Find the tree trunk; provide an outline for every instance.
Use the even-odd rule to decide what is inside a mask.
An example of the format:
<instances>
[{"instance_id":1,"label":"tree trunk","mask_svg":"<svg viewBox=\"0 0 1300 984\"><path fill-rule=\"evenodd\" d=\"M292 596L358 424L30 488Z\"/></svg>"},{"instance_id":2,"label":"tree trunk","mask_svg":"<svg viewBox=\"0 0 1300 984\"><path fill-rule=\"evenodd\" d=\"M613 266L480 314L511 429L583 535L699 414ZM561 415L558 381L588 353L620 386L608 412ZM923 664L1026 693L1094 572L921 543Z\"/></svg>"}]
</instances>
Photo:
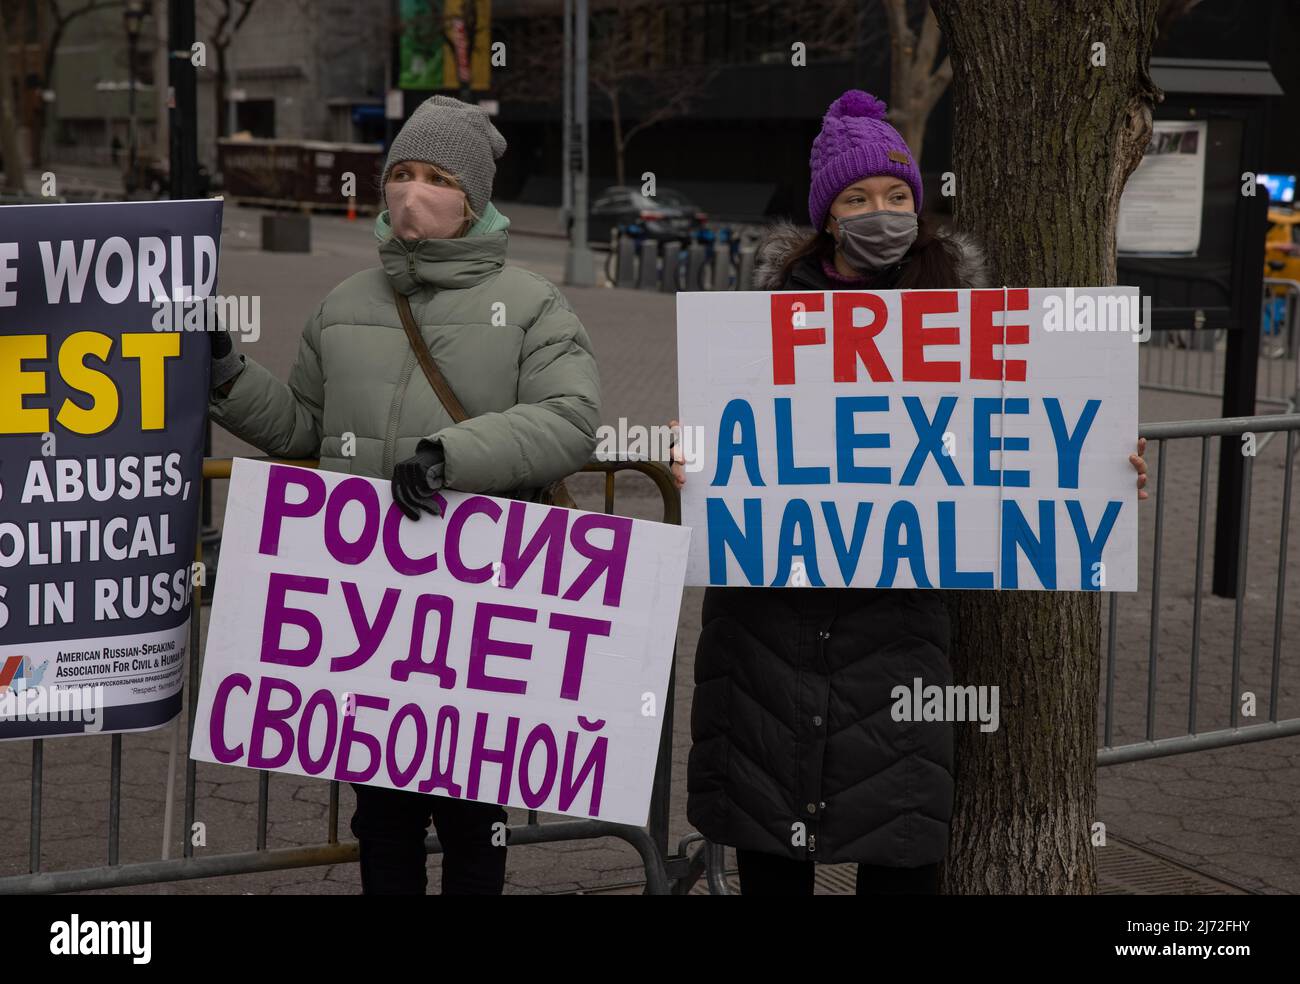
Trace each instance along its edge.
<instances>
[{"instance_id":1,"label":"tree trunk","mask_svg":"<svg viewBox=\"0 0 1300 984\"><path fill-rule=\"evenodd\" d=\"M42 90L42 107L37 116L36 125L37 129L35 143L36 153L33 162L38 168L45 163L45 135L47 127L52 125L54 117L53 104L44 101L44 91L54 89L54 68L66 21L60 20L55 22L42 56L41 86Z\"/></svg>"},{"instance_id":2,"label":"tree trunk","mask_svg":"<svg viewBox=\"0 0 1300 984\"><path fill-rule=\"evenodd\" d=\"M949 46L954 71L956 223L981 239L990 260L992 282L1022 287L1114 284L1116 219L1121 191L1150 138L1152 102L1160 97L1147 72L1158 0L932 0ZM949 595L954 616L953 667L959 683L1000 687L1000 730L984 735L972 724L958 726L956 807L943 889L951 893L1094 893L1097 875L1089 831L1096 817L1096 727L1100 658L1100 595L1095 593L965 592ZM1096 42L1104 45L1104 65L1096 65Z\"/></svg>"},{"instance_id":3,"label":"tree trunk","mask_svg":"<svg viewBox=\"0 0 1300 984\"><path fill-rule=\"evenodd\" d=\"M4 157L5 187L17 191L25 191L24 163L18 137L18 118L13 96L12 73L9 50L8 31L2 8L0 11L0 155Z\"/></svg>"},{"instance_id":4,"label":"tree trunk","mask_svg":"<svg viewBox=\"0 0 1300 984\"><path fill-rule=\"evenodd\" d=\"M49 124L50 109L48 104L42 99L40 106L34 113L31 140L31 162L35 171L40 172L45 163L44 145L46 129Z\"/></svg>"},{"instance_id":5,"label":"tree trunk","mask_svg":"<svg viewBox=\"0 0 1300 984\"><path fill-rule=\"evenodd\" d=\"M227 71L226 49L225 45L214 42L212 46L216 55L216 76L214 82L215 120L215 132L218 139L227 135L226 130L226 93Z\"/></svg>"}]
</instances>

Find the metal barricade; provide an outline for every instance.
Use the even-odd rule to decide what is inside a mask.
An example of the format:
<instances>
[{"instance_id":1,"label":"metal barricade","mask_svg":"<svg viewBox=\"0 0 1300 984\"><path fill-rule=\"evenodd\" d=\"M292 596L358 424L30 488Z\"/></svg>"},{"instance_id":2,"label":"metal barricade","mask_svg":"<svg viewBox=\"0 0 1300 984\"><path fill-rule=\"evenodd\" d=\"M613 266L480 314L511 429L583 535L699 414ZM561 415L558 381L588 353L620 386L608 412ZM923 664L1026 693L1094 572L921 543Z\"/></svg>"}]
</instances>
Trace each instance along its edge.
<instances>
[{"instance_id":1,"label":"metal barricade","mask_svg":"<svg viewBox=\"0 0 1300 984\"><path fill-rule=\"evenodd\" d=\"M1147 672L1140 740L1116 743L1118 654L1119 595L1110 594L1106 622L1103 735L1097 758L1100 767L1300 734L1300 717L1282 717L1280 699L1284 658L1283 635L1288 573L1290 510L1300 438L1300 413L1148 424L1139 429L1149 441L1155 479L1152 578L1147 619L1150 634L1145 659ZM1203 673L1206 546L1213 438L1219 438L1222 452L1237 453L1234 437L1285 435L1278 517L1267 721L1242 725L1240 705L1252 494L1254 487L1254 457L1245 457L1238 578L1228 667L1226 727L1198 728L1198 703ZM331 781L326 842L301 848L266 848L270 773L259 772L257 837L254 851L196 856L187 836L183 857L120 865L118 855L122 796L122 735L111 735L107 865L52 873L40 871L43 741L32 740L30 874L0 878L0 893L40 893L80 891L357 861L357 843L338 841L339 784ZM611 837L622 839L637 850L646 872L646 891L651 894L684 893L703 875L713 894L727 894L722 848L693 833L681 840L674 854L668 853L675 669L670 678L649 819L646 829L586 819L541 824L531 811L525 824L510 827L510 846ZM1171 490L1192 487L1170 475L1170 442L1200 440L1198 497L1186 686L1188 696L1185 733L1157 736L1159 670L1172 664L1161 645L1165 531L1170 515L1187 516L1191 511L1168 501ZM582 471L605 474L604 512L613 512L616 472L636 470L653 480L664 503L663 522L680 523L680 497L665 466L653 461L592 461ZM191 831L195 818L197 763L187 759L184 788L184 831ZM193 728L201 665L191 659L187 687L188 723ZM192 597L190 653L199 653L201 587ZM230 461L205 461L204 478L229 478ZM431 854L441 850L434 836L425 844ZM168 835L172 825L169 811L163 821Z\"/></svg>"},{"instance_id":2,"label":"metal barricade","mask_svg":"<svg viewBox=\"0 0 1300 984\"><path fill-rule=\"evenodd\" d=\"M1287 413L1296 410L1300 397L1300 351L1297 347L1297 330L1300 325L1300 281L1277 278L1265 278L1263 290L1264 297L1261 324L1262 332L1259 371L1259 389L1266 399L1285 402Z\"/></svg>"},{"instance_id":3,"label":"metal barricade","mask_svg":"<svg viewBox=\"0 0 1300 984\"><path fill-rule=\"evenodd\" d=\"M1266 277L1263 282L1260 325L1261 336L1257 370L1257 406L1277 407L1283 413L1293 413L1300 404L1300 337L1300 281ZM1224 381L1226 332L1197 329L1152 331L1150 339L1140 347L1140 386L1151 389L1215 398L1222 397Z\"/></svg>"},{"instance_id":4,"label":"metal barricade","mask_svg":"<svg viewBox=\"0 0 1300 984\"><path fill-rule=\"evenodd\" d=\"M1300 567L1300 557L1289 556L1290 507L1300 441L1300 413L1214 420L1183 421L1142 425L1139 433L1149 441L1148 460L1154 455L1153 569L1148 618L1150 637L1146 655L1147 675L1141 740L1116 745L1117 663L1120 594L1110 593L1106 621L1103 740L1096 756L1099 767L1267 740L1300 734L1300 717L1284 718L1279 715L1283 664L1283 633L1288 563ZM1240 700L1247 582L1248 538L1254 457L1246 457L1243 481L1245 503L1238 554L1238 576L1228 666L1216 668L1229 672L1227 727L1198 731L1198 698L1201 685L1206 544L1211 470L1211 440L1218 436L1226 453L1238 453L1232 439L1258 433L1256 448L1261 453L1269 436L1285 435L1277 533L1278 545L1266 722L1241 726ZM1167 501L1172 491L1186 486L1168 482L1169 441L1200 439L1199 494L1192 601L1186 733L1157 737L1158 670L1169 665L1170 653L1160 651L1164 531L1169 512L1186 512L1184 505ZM724 865L724 848L705 842L706 873L710 894L731 894ZM1291 670L1300 670L1300 661L1293 646Z\"/></svg>"},{"instance_id":5,"label":"metal barricade","mask_svg":"<svg viewBox=\"0 0 1300 984\"><path fill-rule=\"evenodd\" d=\"M1150 424L1140 431L1153 445L1155 478L1152 561L1145 701L1140 711L1142 739L1116 745L1117 703L1123 691L1116 687L1120 596L1110 594L1106 632L1103 739L1098 755L1099 766L1116 764L1300 734L1300 717L1280 718L1286 585L1288 574L1290 509L1300 429L1300 413ZM1211 440L1220 438L1220 453L1241 453L1240 442L1249 439L1256 454L1244 455L1242 510L1237 562L1238 572L1230 641L1230 666L1210 666L1213 671L1230 673L1226 686L1226 726L1204 731L1197 726L1203 674L1206 544L1211 472ZM1164 568L1165 527L1172 513L1180 519L1190 518L1192 511L1167 502L1172 486L1168 481L1170 442L1200 439L1198 502L1195 512L1195 555L1190 604L1190 630L1185 679L1178 681L1187 687L1186 732L1157 737L1159 671L1174 669L1161 649L1162 590L1168 575ZM1255 435L1285 434L1280 495L1276 504L1278 553L1276 563L1267 721L1242 725L1243 636L1248 577L1249 539L1255 458L1265 443Z\"/></svg>"},{"instance_id":6,"label":"metal barricade","mask_svg":"<svg viewBox=\"0 0 1300 984\"><path fill-rule=\"evenodd\" d=\"M331 779L325 843L293 848L267 848L270 772L258 772L258 815L254 850L197 856L189 834L196 820L197 763L186 756L184 784L184 856L169 858L173 822L172 795L180 733L175 721L168 773L162 857L154 861L119 864L122 794L122 734L110 735L109 806L106 865L51 872L41 871L41 823L44 788L44 740L33 738L30 796L29 874L0 877L0 894L41 894L84 891L351 862L359 858L357 842L339 840L339 782ZM668 854L676 650L674 644L674 667L669 680L648 824L645 828L587 819L539 823L536 811L529 811L526 823L508 828L509 847L607 837L622 839L637 851L645 871L647 894L670 894L676 880L703 871L702 861L685 856L686 849L698 838L686 838L675 855ZM657 462L621 459L592 461L582 471L604 474L604 512L613 513L616 473L627 470L642 473L654 483L663 501L663 523L681 524L680 498L667 467ZM200 643L201 585L196 585L191 598L188 674L185 697L188 749L192 740L201 672ZM206 459L202 477L218 481L230 477L232 459ZM425 841L429 854L442 850L435 835ZM294 461L285 463L314 467L316 462Z\"/></svg>"}]
</instances>

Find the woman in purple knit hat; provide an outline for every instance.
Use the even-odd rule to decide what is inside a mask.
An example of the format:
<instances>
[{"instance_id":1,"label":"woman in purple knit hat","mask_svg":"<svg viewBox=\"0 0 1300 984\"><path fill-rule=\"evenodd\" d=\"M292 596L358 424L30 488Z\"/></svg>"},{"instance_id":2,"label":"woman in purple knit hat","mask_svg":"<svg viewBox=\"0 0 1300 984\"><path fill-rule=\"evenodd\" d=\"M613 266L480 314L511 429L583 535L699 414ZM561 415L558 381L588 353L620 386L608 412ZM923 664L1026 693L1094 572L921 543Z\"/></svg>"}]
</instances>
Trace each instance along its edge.
<instances>
[{"instance_id":1,"label":"woman in purple knit hat","mask_svg":"<svg viewBox=\"0 0 1300 984\"><path fill-rule=\"evenodd\" d=\"M934 894L939 889L939 864L946 854L953 800L953 738L951 722L894 722L892 688L920 678L926 686L951 684L948 613L939 591L830 588L802 590L714 586L705 592L697 652L688 781L688 818L710 841L736 847L742 894L812 895L816 863L856 862L858 894ZM811 149L810 234L786 223L773 228L758 249L756 289L946 289L988 286L981 250L968 237L935 229L923 215L921 174L904 140L885 120L885 104L866 92L850 89L831 105ZM1140 453L1131 456L1141 499L1147 476ZM686 479L681 464L673 465L679 488Z\"/></svg>"}]
</instances>

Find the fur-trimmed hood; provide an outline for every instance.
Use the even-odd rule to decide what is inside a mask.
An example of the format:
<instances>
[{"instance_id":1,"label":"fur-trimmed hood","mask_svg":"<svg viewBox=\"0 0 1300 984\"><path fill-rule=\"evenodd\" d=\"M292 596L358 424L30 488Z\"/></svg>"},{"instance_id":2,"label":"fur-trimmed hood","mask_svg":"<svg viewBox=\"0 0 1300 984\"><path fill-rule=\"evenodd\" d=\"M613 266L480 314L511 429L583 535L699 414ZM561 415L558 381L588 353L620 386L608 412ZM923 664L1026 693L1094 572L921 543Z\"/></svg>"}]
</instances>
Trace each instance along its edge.
<instances>
[{"instance_id":1,"label":"fur-trimmed hood","mask_svg":"<svg viewBox=\"0 0 1300 984\"><path fill-rule=\"evenodd\" d=\"M796 225L786 219L768 226L760 240L756 253L753 287L760 290L776 290L782 287L780 272L790 254L807 240L812 230ZM972 236L952 230L944 230L937 234L938 238L944 239L955 252L958 276L966 288L990 287L986 259L982 249Z\"/></svg>"}]
</instances>

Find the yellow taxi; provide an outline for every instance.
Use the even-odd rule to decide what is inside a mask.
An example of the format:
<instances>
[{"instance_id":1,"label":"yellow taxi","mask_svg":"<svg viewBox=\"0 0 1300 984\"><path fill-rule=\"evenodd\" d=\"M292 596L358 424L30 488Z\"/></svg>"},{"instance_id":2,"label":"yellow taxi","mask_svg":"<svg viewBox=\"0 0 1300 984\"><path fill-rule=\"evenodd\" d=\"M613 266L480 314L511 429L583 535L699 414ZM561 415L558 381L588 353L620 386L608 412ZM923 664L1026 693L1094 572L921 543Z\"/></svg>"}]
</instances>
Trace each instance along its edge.
<instances>
[{"instance_id":1,"label":"yellow taxi","mask_svg":"<svg viewBox=\"0 0 1300 984\"><path fill-rule=\"evenodd\" d=\"M1269 226L1266 238L1265 277L1300 281L1300 212L1279 208L1270 208L1268 215Z\"/></svg>"},{"instance_id":2,"label":"yellow taxi","mask_svg":"<svg viewBox=\"0 0 1300 984\"><path fill-rule=\"evenodd\" d=\"M1300 212L1285 208L1270 208L1268 215L1269 227L1266 236L1265 277L1300 282ZM1261 354L1273 358L1289 357L1295 350L1297 340L1295 336L1296 313L1287 306L1297 304L1296 294L1286 285L1265 285L1262 326L1265 337Z\"/></svg>"}]
</instances>

